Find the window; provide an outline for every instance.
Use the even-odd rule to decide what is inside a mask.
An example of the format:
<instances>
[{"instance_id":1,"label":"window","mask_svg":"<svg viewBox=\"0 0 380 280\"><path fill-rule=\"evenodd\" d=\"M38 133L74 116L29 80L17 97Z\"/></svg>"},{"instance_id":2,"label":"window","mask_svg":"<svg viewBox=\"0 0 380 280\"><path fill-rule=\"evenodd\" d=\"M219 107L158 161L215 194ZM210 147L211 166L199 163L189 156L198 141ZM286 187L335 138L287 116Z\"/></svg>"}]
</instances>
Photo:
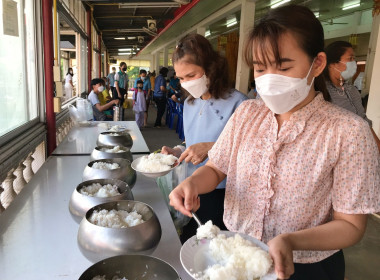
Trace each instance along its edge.
<instances>
[{"instance_id":1,"label":"window","mask_svg":"<svg viewBox=\"0 0 380 280\"><path fill-rule=\"evenodd\" d=\"M0 103L1 108L0 113L0 137L38 117L38 104L37 83L38 79L37 70L36 45L35 1L9 0L0 0L0 90L1 94Z\"/></svg>"}]
</instances>

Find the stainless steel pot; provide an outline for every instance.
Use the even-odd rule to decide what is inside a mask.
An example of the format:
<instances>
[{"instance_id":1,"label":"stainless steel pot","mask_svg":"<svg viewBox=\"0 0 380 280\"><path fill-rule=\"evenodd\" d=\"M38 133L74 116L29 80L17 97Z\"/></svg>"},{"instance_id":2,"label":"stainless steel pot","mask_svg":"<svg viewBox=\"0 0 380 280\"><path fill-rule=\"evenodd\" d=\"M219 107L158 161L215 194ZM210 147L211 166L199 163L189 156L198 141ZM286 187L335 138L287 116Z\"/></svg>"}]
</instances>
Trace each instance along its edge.
<instances>
[{"instance_id":1,"label":"stainless steel pot","mask_svg":"<svg viewBox=\"0 0 380 280\"><path fill-rule=\"evenodd\" d=\"M125 182L117 179L96 179L94 180L84 181L77 186L74 190L71 197L69 204L69 210L71 214L75 221L79 223L85 215L88 210L93 207L97 205L112 201L129 200L134 200L134 198L130 188ZM98 183L102 185L110 184L118 187L120 194L115 196L109 197L93 197L81 194L80 191L83 187L93 184L94 183Z\"/></svg>"},{"instance_id":2,"label":"stainless steel pot","mask_svg":"<svg viewBox=\"0 0 380 280\"><path fill-rule=\"evenodd\" d=\"M118 179L123 181L127 183L130 188L132 189L136 181L136 173L131 167L131 163L129 160L121 158L114 158L112 159L104 159L92 161L85 167L83 174L83 181L86 181L96 179ZM120 168L116 169L109 170L92 168L92 165L96 162L116 163L119 164Z\"/></svg>"},{"instance_id":3,"label":"stainless steel pot","mask_svg":"<svg viewBox=\"0 0 380 280\"><path fill-rule=\"evenodd\" d=\"M95 262L108 257L127 254L151 254L157 246L160 240L162 231L158 218L151 207L144 203L136 201L125 200L116 202L109 202L98 205L88 210L85 216L82 220L79 227L77 240L81 251L85 257L91 261ZM125 210L129 212L134 211L140 214L145 222L135 226L127 228L108 228L92 224L89 220L94 210L99 211L103 209L112 210Z\"/></svg>"},{"instance_id":4,"label":"stainless steel pot","mask_svg":"<svg viewBox=\"0 0 380 280\"><path fill-rule=\"evenodd\" d=\"M179 275L173 267L161 259L150 256L140 255L121 255L102 260L91 266L80 276L79 280L90 280L99 275L105 275L107 279L111 279L115 276L120 278L133 279L160 280L180 280Z\"/></svg>"},{"instance_id":5,"label":"stainless steel pot","mask_svg":"<svg viewBox=\"0 0 380 280\"><path fill-rule=\"evenodd\" d=\"M125 131L115 132L103 132L99 134L97 141L97 146L123 146L129 148L131 148L133 144L133 141L131 136L126 129Z\"/></svg>"},{"instance_id":6,"label":"stainless steel pot","mask_svg":"<svg viewBox=\"0 0 380 280\"><path fill-rule=\"evenodd\" d=\"M124 150L123 152L116 153L106 152L101 150L104 149L112 149L116 146L98 146L97 148L96 146L91 154L91 160L107 159L114 158L123 158L128 160L132 163L133 159L132 153L131 153L129 148L124 147L120 146L120 148Z\"/></svg>"}]
</instances>

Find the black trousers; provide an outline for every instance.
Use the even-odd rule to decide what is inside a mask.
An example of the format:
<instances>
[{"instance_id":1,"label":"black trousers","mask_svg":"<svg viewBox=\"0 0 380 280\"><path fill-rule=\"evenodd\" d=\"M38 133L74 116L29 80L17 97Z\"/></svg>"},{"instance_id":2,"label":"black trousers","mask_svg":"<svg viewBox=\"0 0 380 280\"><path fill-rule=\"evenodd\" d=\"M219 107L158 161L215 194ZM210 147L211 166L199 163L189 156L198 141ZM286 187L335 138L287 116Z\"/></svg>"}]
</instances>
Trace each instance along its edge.
<instances>
[{"instance_id":1,"label":"black trousers","mask_svg":"<svg viewBox=\"0 0 380 280\"><path fill-rule=\"evenodd\" d=\"M161 120L165 112L166 106L166 98L154 98L154 100L157 106L157 115L156 120L154 126L161 126Z\"/></svg>"},{"instance_id":2,"label":"black trousers","mask_svg":"<svg viewBox=\"0 0 380 280\"><path fill-rule=\"evenodd\" d=\"M321 261L316 263L306 264L295 263L295 273L288 279L293 280L344 280L345 272L345 264L343 251L341 250L329 257Z\"/></svg>"},{"instance_id":3,"label":"black trousers","mask_svg":"<svg viewBox=\"0 0 380 280\"><path fill-rule=\"evenodd\" d=\"M201 207L197 210L196 214L200 219L202 223L206 223L207 221L212 220L213 224L217 226L222 230L228 230L225 226L223 221L224 205L225 189L216 189L211 192L206 194L200 195L200 203ZM183 231L180 237L182 244L188 240L191 237L196 234L196 229L197 231L198 225L193 218L183 229Z\"/></svg>"},{"instance_id":4,"label":"black trousers","mask_svg":"<svg viewBox=\"0 0 380 280\"><path fill-rule=\"evenodd\" d=\"M121 115L121 121L124 121L124 108L123 110L124 97L127 93L127 90L122 88L119 88L120 94L121 94L121 98L119 97L118 96L117 90L115 86L114 89L112 96L113 99L119 99L120 101L119 103Z\"/></svg>"}]
</instances>

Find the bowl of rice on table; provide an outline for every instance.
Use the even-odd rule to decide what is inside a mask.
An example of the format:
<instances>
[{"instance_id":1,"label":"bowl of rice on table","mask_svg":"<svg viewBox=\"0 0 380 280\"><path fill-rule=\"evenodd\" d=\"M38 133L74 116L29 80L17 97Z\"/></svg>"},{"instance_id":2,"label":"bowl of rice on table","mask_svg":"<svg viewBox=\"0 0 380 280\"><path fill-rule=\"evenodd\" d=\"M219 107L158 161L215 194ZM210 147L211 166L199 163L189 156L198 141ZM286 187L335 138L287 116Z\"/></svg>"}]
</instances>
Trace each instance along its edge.
<instances>
[{"instance_id":1,"label":"bowl of rice on table","mask_svg":"<svg viewBox=\"0 0 380 280\"><path fill-rule=\"evenodd\" d=\"M71 197L69 204L69 210L75 221L80 222L88 210L93 207L100 204L112 201L127 200L134 200L132 192L127 183L123 181L116 179L96 179L94 180L84 181L77 186L74 190Z\"/></svg>"},{"instance_id":2,"label":"bowl of rice on table","mask_svg":"<svg viewBox=\"0 0 380 280\"><path fill-rule=\"evenodd\" d=\"M152 153L150 154L136 159L132 162L131 166L135 171L141 173L145 176L152 178L157 178L163 176L167 174L177 166L179 165L178 158L172 155L167 155L159 153Z\"/></svg>"},{"instance_id":3,"label":"bowl of rice on table","mask_svg":"<svg viewBox=\"0 0 380 280\"><path fill-rule=\"evenodd\" d=\"M110 178L117 179L121 180L127 183L130 188L132 189L136 182L136 172L131 167L131 163L129 160L121 158L112 158L110 159L105 159L95 160L88 163L83 172L83 181L91 180L96 179L106 179Z\"/></svg>"},{"instance_id":4,"label":"bowl of rice on table","mask_svg":"<svg viewBox=\"0 0 380 280\"><path fill-rule=\"evenodd\" d=\"M153 279L158 280L181 280L176 270L168 263L158 258L144 255L121 255L102 260L94 264L90 267L80 276L79 280L125 280L144 279L149 280Z\"/></svg>"},{"instance_id":5,"label":"bowl of rice on table","mask_svg":"<svg viewBox=\"0 0 380 280\"><path fill-rule=\"evenodd\" d=\"M102 259L119 255L132 254L140 254L149 255L155 250L161 238L162 231L160 223L155 213L151 207L143 202L127 200L121 200L100 204L88 210L82 220L79 226L77 238L79 248L83 255L90 261L95 262L102 260Z\"/></svg>"}]
</instances>

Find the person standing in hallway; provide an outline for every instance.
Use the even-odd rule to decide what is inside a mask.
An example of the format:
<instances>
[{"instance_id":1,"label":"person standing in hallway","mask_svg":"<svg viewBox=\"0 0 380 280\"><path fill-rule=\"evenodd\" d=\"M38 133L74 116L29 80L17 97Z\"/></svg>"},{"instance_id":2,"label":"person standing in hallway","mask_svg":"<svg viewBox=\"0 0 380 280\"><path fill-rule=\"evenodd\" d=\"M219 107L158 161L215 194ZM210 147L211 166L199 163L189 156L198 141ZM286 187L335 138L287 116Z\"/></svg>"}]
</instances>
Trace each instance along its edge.
<instances>
[{"instance_id":1,"label":"person standing in hallway","mask_svg":"<svg viewBox=\"0 0 380 280\"><path fill-rule=\"evenodd\" d=\"M133 99L133 110L135 114L135 120L137 124L140 129L144 126L144 114L146 111L146 94L144 89L143 88L143 82L142 80L138 80L136 84L136 90L134 91L132 99Z\"/></svg>"},{"instance_id":2,"label":"person standing in hallway","mask_svg":"<svg viewBox=\"0 0 380 280\"><path fill-rule=\"evenodd\" d=\"M112 67L112 70L107 77L108 85L109 85L109 89L111 93L112 97L113 96L116 94L114 93L115 89L114 85L116 71L116 67Z\"/></svg>"},{"instance_id":3,"label":"person standing in hallway","mask_svg":"<svg viewBox=\"0 0 380 280\"><path fill-rule=\"evenodd\" d=\"M148 111L149 106L151 97L151 84L150 79L147 75L147 74L146 70L142 69L140 71L140 76L137 80L136 78L134 86L136 93L137 83L140 81L144 82L143 83L143 89L145 94L146 104L146 109L144 113L144 119L143 126L146 127L147 127Z\"/></svg>"},{"instance_id":4,"label":"person standing in hallway","mask_svg":"<svg viewBox=\"0 0 380 280\"><path fill-rule=\"evenodd\" d=\"M66 100L71 98L72 96L73 89L73 85L72 78L74 74L72 68L69 68L67 73L65 77L65 90Z\"/></svg>"},{"instance_id":5,"label":"person standing in hallway","mask_svg":"<svg viewBox=\"0 0 380 280\"><path fill-rule=\"evenodd\" d=\"M326 55L324 51L324 31L321 23L309 9L303 6L287 5L269 11L255 26L246 40L245 58L249 66L254 69L254 77L260 98L243 102L228 121L223 131L208 154L209 161L180 184L169 195L171 206L189 217L200 207L199 195L213 191L222 180L227 179L224 207L224 223L230 231L247 234L268 244L277 278L295 280L343 280L345 275L345 263L342 249L358 243L365 233L367 214L380 211L380 163L376 145L368 125L363 119L331 103L322 72L326 65Z\"/></svg>"},{"instance_id":6,"label":"person standing in hallway","mask_svg":"<svg viewBox=\"0 0 380 280\"><path fill-rule=\"evenodd\" d=\"M162 67L159 72L160 74L156 77L155 81L155 85L153 97L155 104L156 102L157 108L157 115L154 127L159 128L161 127L161 120L165 112L166 106L166 96L167 92L166 85L166 77L168 72L168 68L164 67Z\"/></svg>"},{"instance_id":7,"label":"person standing in hallway","mask_svg":"<svg viewBox=\"0 0 380 280\"><path fill-rule=\"evenodd\" d=\"M127 69L127 65L125 62L121 62L120 65L120 71L115 74L115 79L114 83L115 87L115 96L113 96L113 99L118 99L120 100L119 105L120 103L121 119L122 120L124 120L124 114L122 105L123 105L125 97L126 99L127 97L128 83L129 81L127 73L126 74Z\"/></svg>"},{"instance_id":8,"label":"person standing in hallway","mask_svg":"<svg viewBox=\"0 0 380 280\"><path fill-rule=\"evenodd\" d=\"M162 147L162 153L175 155L181 161L187 162L187 177L191 175L199 168L205 165L208 159L208 153L223 130L230 117L243 101L247 99L246 95L230 87L227 60L216 52L209 41L204 37L198 34L190 34L181 39L172 57L173 64L183 92L187 94L184 104L183 115L184 132L186 143L186 147L180 145L172 148L166 146ZM215 190L207 194L200 195L201 208L196 213L203 222L210 220L222 230L226 229L223 221L224 203L226 180L223 180ZM198 226L192 218L189 223L184 226L180 238L182 243L195 234Z\"/></svg>"},{"instance_id":9,"label":"person standing in hallway","mask_svg":"<svg viewBox=\"0 0 380 280\"><path fill-rule=\"evenodd\" d=\"M331 98L331 102L359 116L365 120L370 127L380 152L380 141L372 128L372 121L367 116L364 108L362 104L361 96L357 88L348 82L356 73L357 67L355 59L355 54L352 46L349 42L343 41L336 41L327 46L325 50L327 57L327 65L324 71L324 76L326 80L326 86Z\"/></svg>"}]
</instances>

